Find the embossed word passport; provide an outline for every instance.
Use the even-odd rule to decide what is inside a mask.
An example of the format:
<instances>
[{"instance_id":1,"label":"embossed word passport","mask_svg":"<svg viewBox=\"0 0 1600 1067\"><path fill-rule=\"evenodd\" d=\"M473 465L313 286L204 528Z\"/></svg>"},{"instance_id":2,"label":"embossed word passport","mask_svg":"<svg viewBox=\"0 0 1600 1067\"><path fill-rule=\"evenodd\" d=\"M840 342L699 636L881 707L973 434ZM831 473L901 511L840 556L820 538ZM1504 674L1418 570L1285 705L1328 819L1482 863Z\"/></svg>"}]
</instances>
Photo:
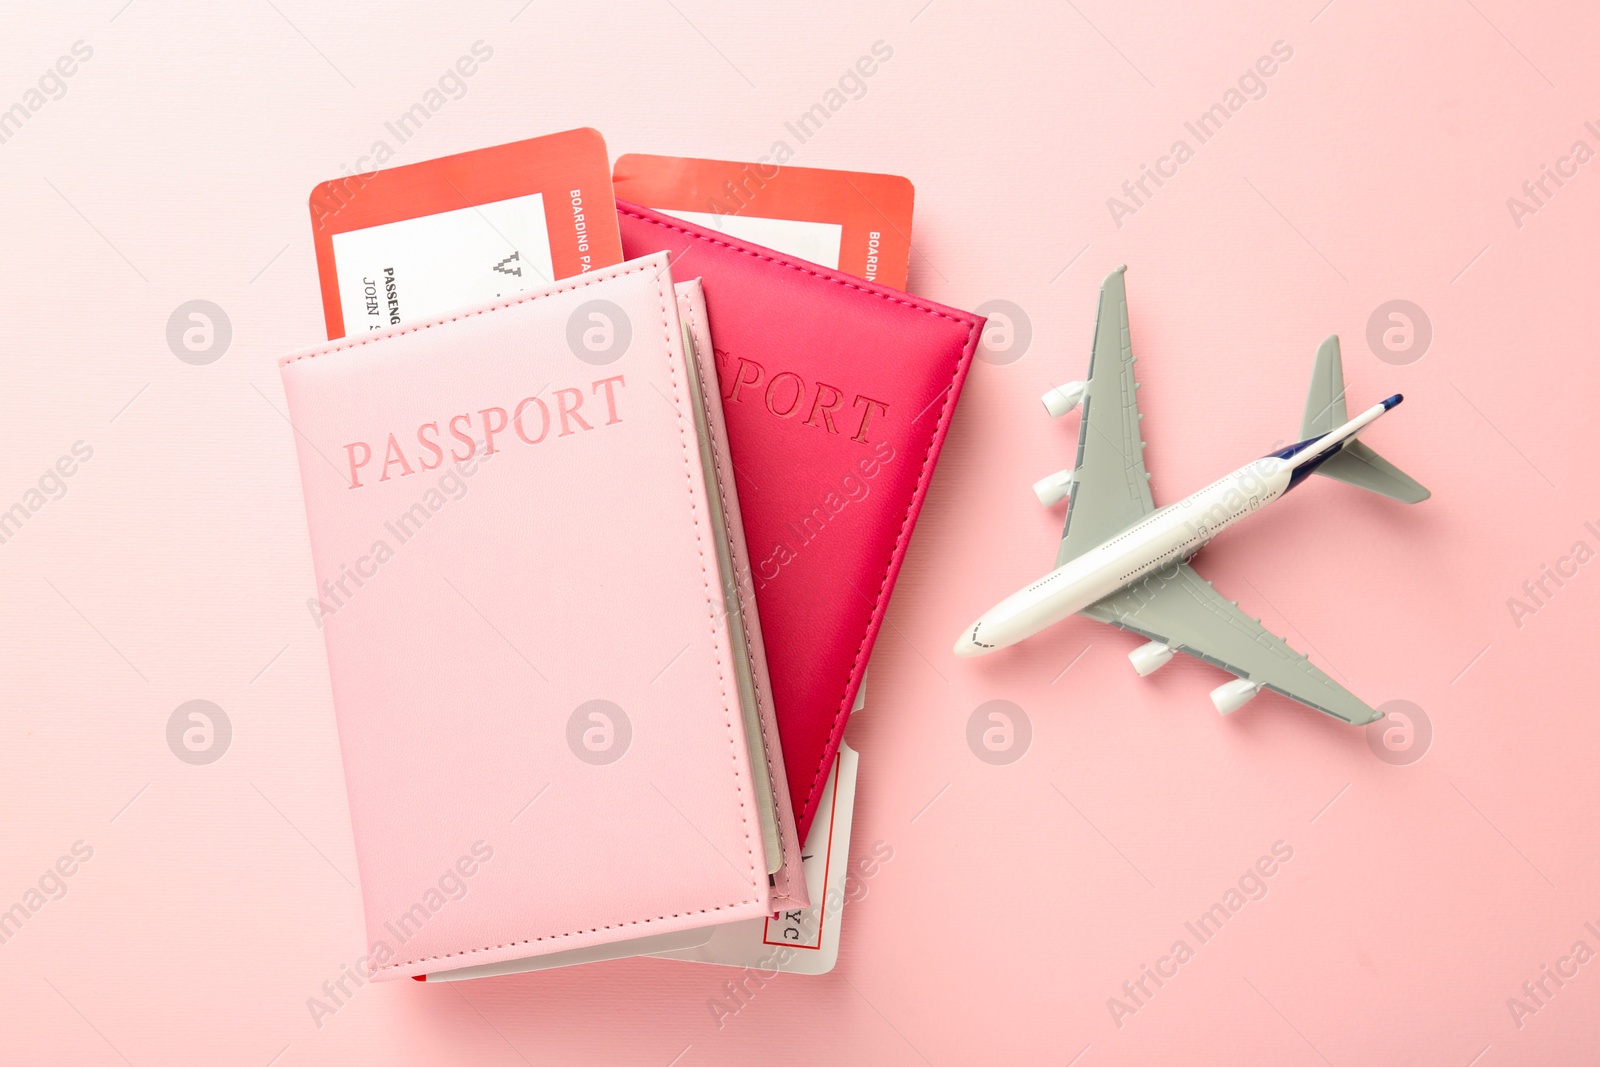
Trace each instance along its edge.
<instances>
[{"instance_id":1,"label":"embossed word passport","mask_svg":"<svg viewBox=\"0 0 1600 1067\"><path fill-rule=\"evenodd\" d=\"M629 257L670 251L675 273L700 277L717 370L791 795L802 841L810 829L985 320L619 200L623 251Z\"/></svg>"},{"instance_id":2,"label":"embossed word passport","mask_svg":"<svg viewBox=\"0 0 1600 1067\"><path fill-rule=\"evenodd\" d=\"M299 457L317 585L326 595L323 622L370 943L365 969L380 978L514 970L520 959L678 934L770 913L779 898L806 899L803 883L786 894L781 879L798 875L793 824L782 826L772 787L783 788L781 752L763 750L759 620L735 606L747 603L745 547L731 493L714 389L687 340L665 254L606 267L504 299L324 344L280 361Z\"/></svg>"}]
</instances>

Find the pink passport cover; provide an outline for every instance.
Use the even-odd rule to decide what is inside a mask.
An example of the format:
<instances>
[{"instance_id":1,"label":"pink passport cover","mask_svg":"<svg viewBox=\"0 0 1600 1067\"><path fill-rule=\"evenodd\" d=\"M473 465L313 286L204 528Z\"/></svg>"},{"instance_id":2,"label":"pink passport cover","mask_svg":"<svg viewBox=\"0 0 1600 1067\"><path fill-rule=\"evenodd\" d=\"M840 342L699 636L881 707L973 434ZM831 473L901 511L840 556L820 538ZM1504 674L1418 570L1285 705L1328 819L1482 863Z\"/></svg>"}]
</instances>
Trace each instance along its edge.
<instances>
[{"instance_id":1,"label":"pink passport cover","mask_svg":"<svg viewBox=\"0 0 1600 1067\"><path fill-rule=\"evenodd\" d=\"M800 839L805 840L843 733L982 329L984 319L720 234L641 207L618 202L624 253L634 256L670 251L676 273L702 281L777 714Z\"/></svg>"},{"instance_id":2,"label":"pink passport cover","mask_svg":"<svg viewBox=\"0 0 1600 1067\"><path fill-rule=\"evenodd\" d=\"M765 915L771 898L722 596L670 272L664 255L611 267L493 304L318 347L283 359L281 369L297 443L361 878L373 974L392 979ZM594 354L578 341L598 310L632 335L621 355Z\"/></svg>"}]
</instances>

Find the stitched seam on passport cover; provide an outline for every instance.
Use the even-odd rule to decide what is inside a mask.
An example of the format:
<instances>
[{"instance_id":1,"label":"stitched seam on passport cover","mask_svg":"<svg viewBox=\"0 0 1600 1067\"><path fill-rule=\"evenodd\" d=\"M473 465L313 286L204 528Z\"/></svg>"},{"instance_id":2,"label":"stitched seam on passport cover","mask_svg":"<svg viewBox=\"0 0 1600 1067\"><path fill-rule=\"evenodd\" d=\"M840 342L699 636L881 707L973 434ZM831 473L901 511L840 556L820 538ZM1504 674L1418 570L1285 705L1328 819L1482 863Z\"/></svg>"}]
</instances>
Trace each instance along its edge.
<instances>
[{"instance_id":1,"label":"stitched seam on passport cover","mask_svg":"<svg viewBox=\"0 0 1600 1067\"><path fill-rule=\"evenodd\" d=\"M755 894L747 903L758 901L766 882L764 870L759 871L750 834L747 805L738 773L740 753L739 739L734 728L723 658L717 634L717 618L709 607L715 601L706 564L705 541L701 533L697 505L693 496L694 472L699 466L698 440L691 463L691 448L685 425L694 421L685 418L678 366L672 357L673 335L669 310L676 310L676 295L662 280L665 267L654 276L673 397L673 407L677 418L684 469L686 492L689 498L707 613L706 622L714 653L729 745L729 754L738 799L752 886ZM682 354L685 361L691 358L686 349Z\"/></svg>"},{"instance_id":2,"label":"stitched seam on passport cover","mask_svg":"<svg viewBox=\"0 0 1600 1067\"><path fill-rule=\"evenodd\" d=\"M771 757L773 741L768 735L766 705L759 686L753 686L757 709L757 719L763 743L763 756L767 765L769 781L772 789L787 788L786 776L781 781ZM744 572L735 561L734 573L738 609L747 635L751 632L748 610L745 603L748 584L743 577ZM736 493L736 488L732 486L732 478L725 478L724 474L721 443L716 435L709 435L709 442L718 481ZM720 397L707 394L707 375L703 366L698 377L702 404L708 406L714 402L720 404ZM790 891L789 867L786 861L777 874L778 889L787 896ZM681 302L691 323L691 332L699 326L694 301L687 299ZM747 636L746 645L747 659L753 678L760 669ZM730 550L734 539L730 533Z\"/></svg>"},{"instance_id":3,"label":"stitched seam on passport cover","mask_svg":"<svg viewBox=\"0 0 1600 1067\"><path fill-rule=\"evenodd\" d=\"M749 900L636 920L606 924L559 934L545 935L476 948L415 958L411 960L399 962L372 969L376 973L428 962L472 955L541 942L557 940L626 927L638 926L642 927L661 921L698 915L708 915L733 908L745 907L760 902L759 897Z\"/></svg>"},{"instance_id":4,"label":"stitched seam on passport cover","mask_svg":"<svg viewBox=\"0 0 1600 1067\"><path fill-rule=\"evenodd\" d=\"M435 960L447 959L630 926L645 926L666 920L717 912L759 903L766 879L750 875L754 895L748 899L717 906L604 925L557 934L551 934L472 949L403 960L375 968L374 972L389 971ZM460 314L452 315L378 335L371 335L280 360L280 368L301 360L355 348L384 338L404 335L507 307L527 303L648 269L641 265L602 275L592 275L574 283L527 295ZM671 329L661 271L654 278L660 307L668 368L674 392L673 407L677 416L680 444L686 468L686 485L707 604L711 602L709 577L706 568L704 546L693 496L692 470L678 383L677 367L672 362ZM730 748L730 758L737 769L737 738L734 732L720 650L715 657ZM756 869L742 784L735 773L735 789L739 796L740 815L751 872ZM716 647L714 618L707 621Z\"/></svg>"},{"instance_id":5,"label":"stitched seam on passport cover","mask_svg":"<svg viewBox=\"0 0 1600 1067\"><path fill-rule=\"evenodd\" d=\"M808 268L800 264L761 253L666 222L644 216L619 205L619 214L716 246L811 276L815 278L964 326L967 334L961 353L972 347L976 324L908 300L897 298ZM944 388L945 400L922 462L918 477L880 581L873 607L873 616L886 611L885 592L896 555L902 555L908 536L908 528L920 496L925 495L934 449L948 420L956 386L961 375L964 360L958 355L949 382ZM830 762L824 757L817 767L799 815L809 808L827 778ZM828 747L837 750L841 720L848 712L851 702L848 693L841 701L830 726ZM851 667L851 678L857 678L867 647L867 633L863 635Z\"/></svg>"}]
</instances>

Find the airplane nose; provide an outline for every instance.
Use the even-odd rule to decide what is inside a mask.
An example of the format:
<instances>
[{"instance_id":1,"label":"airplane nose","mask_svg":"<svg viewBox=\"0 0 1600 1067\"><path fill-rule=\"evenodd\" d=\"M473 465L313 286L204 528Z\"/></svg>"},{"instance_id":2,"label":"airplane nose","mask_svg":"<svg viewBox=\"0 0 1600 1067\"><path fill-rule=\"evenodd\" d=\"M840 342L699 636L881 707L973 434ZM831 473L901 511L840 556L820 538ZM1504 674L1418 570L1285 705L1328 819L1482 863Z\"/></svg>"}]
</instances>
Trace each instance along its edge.
<instances>
[{"instance_id":1,"label":"airplane nose","mask_svg":"<svg viewBox=\"0 0 1600 1067\"><path fill-rule=\"evenodd\" d=\"M978 631L982 624L980 622L968 627L957 640L953 648L954 654L959 657L968 658L983 654L987 649L976 641Z\"/></svg>"}]
</instances>

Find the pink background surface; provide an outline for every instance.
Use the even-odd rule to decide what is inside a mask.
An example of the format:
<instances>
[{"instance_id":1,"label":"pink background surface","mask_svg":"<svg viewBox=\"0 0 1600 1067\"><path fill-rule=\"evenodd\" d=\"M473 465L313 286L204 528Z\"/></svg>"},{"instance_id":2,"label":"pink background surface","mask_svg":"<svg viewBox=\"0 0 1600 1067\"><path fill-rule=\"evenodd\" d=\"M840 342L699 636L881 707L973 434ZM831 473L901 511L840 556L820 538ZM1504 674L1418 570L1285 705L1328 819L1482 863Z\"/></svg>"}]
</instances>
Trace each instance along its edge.
<instances>
[{"instance_id":1,"label":"pink background surface","mask_svg":"<svg viewBox=\"0 0 1600 1067\"><path fill-rule=\"evenodd\" d=\"M1600 563L1589 563L1518 627L1506 602L1600 523L1594 452L1594 254L1600 199L1591 162L1518 227L1505 200L1592 133L1596 19L1551 4L1311 2L1138 11L1107 3L836 5L780 17L685 0L583 14L510 0L444 16L420 4L348 7L285 0L232 7L112 1L8 18L0 40L0 107L10 107L79 39L94 55L0 150L5 318L0 506L10 507L79 439L94 454L0 551L3 759L0 907L10 907L80 840L94 854L0 951L4 1061L130 1064L871 1062L900 1064L1213 1062L1497 1064L1571 1062L1592 1053L1600 1010L1600 962L1591 961L1519 1026L1506 1003L1600 924L1591 674ZM846 911L839 966L830 976L773 979L719 1026L710 1009L734 971L640 960L452 987L367 986L318 1027L305 1002L363 950L353 856L320 635L306 610L312 571L275 357L322 336L305 196L358 158L480 38L495 54L394 158L402 163L587 123L603 130L613 151L759 157L879 39L894 53L792 161L903 173L919 189L912 289L963 308L1005 299L1025 309L1032 341L1018 359L975 366L874 659L868 709L851 728L862 762L855 845L894 850ZM1036 395L1084 372L1099 278L1125 261L1156 500L1171 500L1295 433L1315 343L1338 331L1355 404L1403 390L1410 401L1368 438L1436 493L1412 510L1321 480L1206 551L1201 571L1370 702L1413 701L1433 723L1431 748L1409 766L1379 760L1364 735L1269 695L1221 720L1204 695L1223 676L1187 662L1140 681L1124 659L1135 639L1077 620L1000 657L958 663L948 651L959 626L1050 564L1061 515L1034 505L1027 483L1070 462L1076 427L1046 420ZM1120 229L1105 203L1281 39L1294 57ZM1106 1005L1279 840L1294 858L1120 1028ZM165 343L167 316L196 297L225 308L234 339L210 366L181 363ZM189 699L214 700L234 727L223 759L191 767L167 749L166 720ZM1434 337L1422 359L1391 367L1365 344L1368 316L1397 297L1425 309ZM1032 724L1027 752L1003 767L980 761L966 743L968 718L988 700L1013 701Z\"/></svg>"}]
</instances>

